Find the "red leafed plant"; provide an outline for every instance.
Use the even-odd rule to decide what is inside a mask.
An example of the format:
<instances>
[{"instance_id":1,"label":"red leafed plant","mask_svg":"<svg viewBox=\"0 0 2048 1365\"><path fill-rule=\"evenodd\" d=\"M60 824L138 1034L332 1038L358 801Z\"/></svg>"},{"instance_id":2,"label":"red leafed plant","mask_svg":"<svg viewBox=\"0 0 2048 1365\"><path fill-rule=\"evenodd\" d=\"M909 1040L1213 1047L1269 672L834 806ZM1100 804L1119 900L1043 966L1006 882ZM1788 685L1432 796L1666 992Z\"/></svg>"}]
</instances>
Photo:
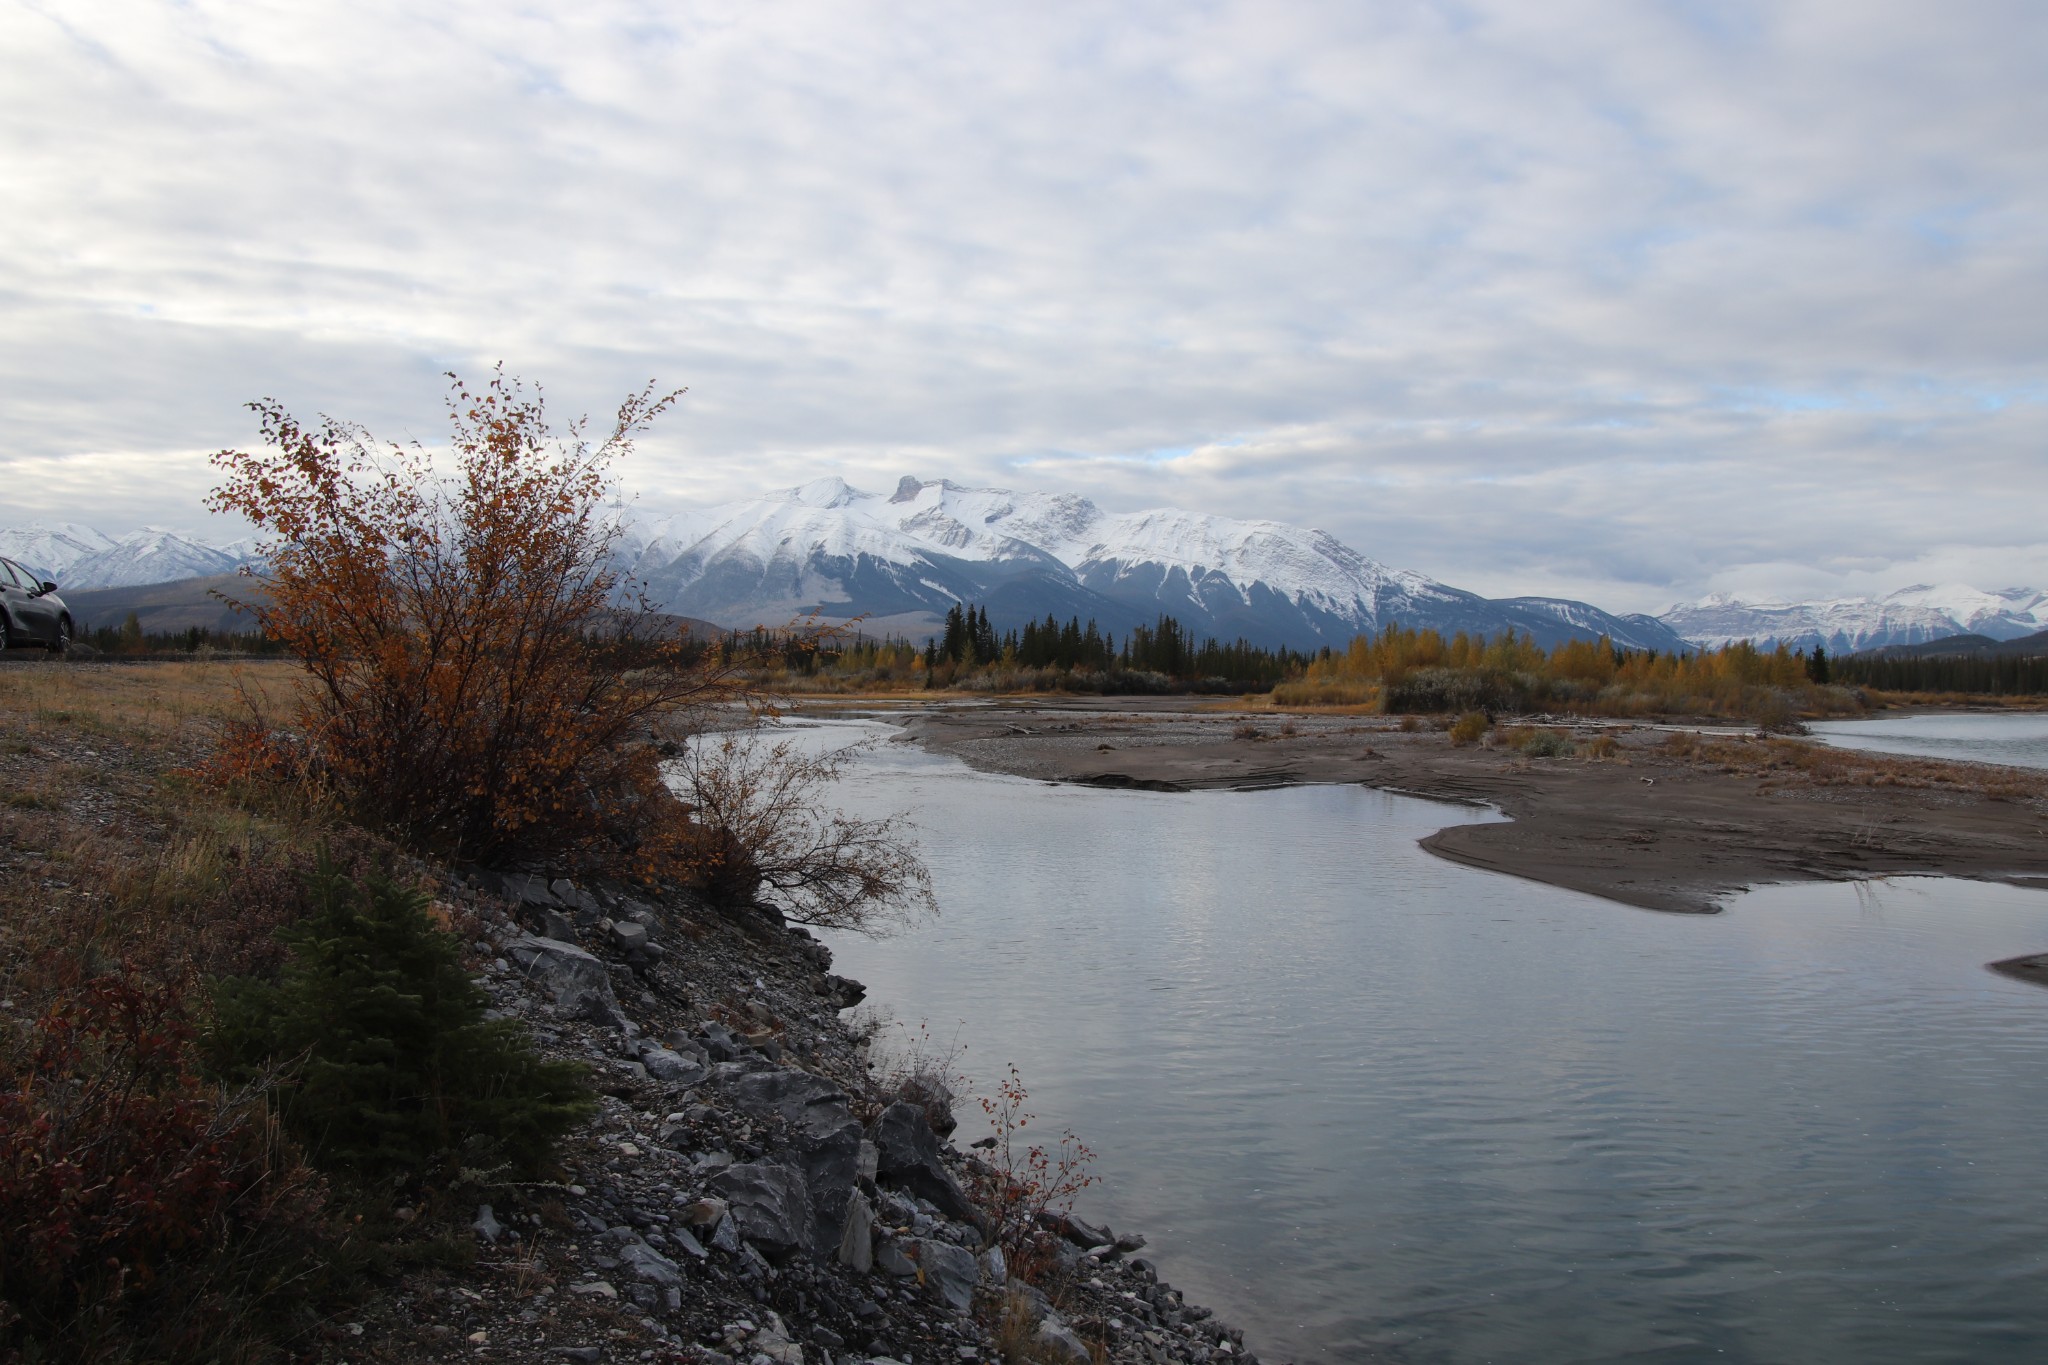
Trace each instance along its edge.
<instances>
[{"instance_id":1,"label":"red leafed plant","mask_svg":"<svg viewBox=\"0 0 2048 1365\"><path fill-rule=\"evenodd\" d=\"M1024 1141L1022 1132L1036 1116L1024 1108L1029 1096L1016 1066L1011 1064L994 1094L977 1098L993 1129L994 1145L973 1176L973 1194L991 1229L991 1241L1002 1248L1011 1273L1034 1283L1051 1268L1057 1236L1049 1229L1069 1215L1080 1192L1098 1179L1086 1171L1096 1154L1066 1129L1052 1146Z\"/></svg>"},{"instance_id":2,"label":"red leafed plant","mask_svg":"<svg viewBox=\"0 0 2048 1365\"><path fill-rule=\"evenodd\" d=\"M283 1148L259 1100L222 1094L192 1072L192 1033L175 990L141 981L126 969L66 990L41 1016L7 1040L0 1104L0 1355L23 1351L34 1358L89 1358L109 1350L172 1360L219 1350L225 1331L305 1269L308 1230L325 1199L318 1180Z\"/></svg>"}]
</instances>

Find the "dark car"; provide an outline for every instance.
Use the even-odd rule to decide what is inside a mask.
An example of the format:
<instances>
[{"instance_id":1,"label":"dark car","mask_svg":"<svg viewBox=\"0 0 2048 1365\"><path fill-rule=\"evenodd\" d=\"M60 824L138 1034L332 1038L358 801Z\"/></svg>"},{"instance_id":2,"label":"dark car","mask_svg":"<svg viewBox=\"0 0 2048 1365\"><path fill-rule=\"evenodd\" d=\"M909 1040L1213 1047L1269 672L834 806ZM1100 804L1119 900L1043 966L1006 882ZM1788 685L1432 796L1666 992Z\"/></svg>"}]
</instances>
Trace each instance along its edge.
<instances>
[{"instance_id":1,"label":"dark car","mask_svg":"<svg viewBox=\"0 0 2048 1365\"><path fill-rule=\"evenodd\" d=\"M27 570L10 560L0 558L0 643L9 648L38 644L54 653L61 653L69 646L73 633L73 620L67 606L56 593L56 583L39 580Z\"/></svg>"}]
</instances>

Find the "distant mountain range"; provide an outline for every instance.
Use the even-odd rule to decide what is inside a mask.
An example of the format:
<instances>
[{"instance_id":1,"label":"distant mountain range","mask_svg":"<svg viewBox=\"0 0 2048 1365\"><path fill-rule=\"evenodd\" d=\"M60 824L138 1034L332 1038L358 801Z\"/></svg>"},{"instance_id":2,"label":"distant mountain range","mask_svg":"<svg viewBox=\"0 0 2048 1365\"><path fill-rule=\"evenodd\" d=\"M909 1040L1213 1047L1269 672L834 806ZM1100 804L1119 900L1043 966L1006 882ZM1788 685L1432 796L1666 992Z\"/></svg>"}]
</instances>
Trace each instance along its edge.
<instances>
[{"instance_id":1,"label":"distant mountain range","mask_svg":"<svg viewBox=\"0 0 2048 1365\"><path fill-rule=\"evenodd\" d=\"M828 478L804 486L637 526L622 549L630 572L649 598L667 609L736 625L774 624L813 612L832 619L865 615L870 630L926 634L956 600L982 603L1000 626L1046 617L1091 619L1118 633L1167 613L1198 634L1306 649L1341 644L1387 623L1496 635L1510 628L1546 642L1606 635L1624 646L1670 650L1683 643L1653 617L1617 617L1581 602L1546 598L1490 599L1374 562L1323 532L1272 521L1239 520L1167 508L1114 515L1075 495L1022 493L906 478L886 497Z\"/></svg>"},{"instance_id":2,"label":"distant mountain range","mask_svg":"<svg viewBox=\"0 0 2048 1365\"><path fill-rule=\"evenodd\" d=\"M1781 643L1802 651L1821 645L1832 655L1919 644L1967 633L1997 640L2017 639L2048 629L2048 591L2030 588L1988 592L1962 585L1915 585L1881 597L1851 597L1804 602L1746 601L1719 594L1665 611L1659 619L1693 644L1711 649L1744 638L1767 648Z\"/></svg>"},{"instance_id":3,"label":"distant mountain range","mask_svg":"<svg viewBox=\"0 0 2048 1365\"><path fill-rule=\"evenodd\" d=\"M1581 601L1543 597L1489 598L1375 562L1321 531L1273 521L1242 520L1171 509L1109 514L1077 495L1022 493L906 478L886 497L828 478L765 496L632 523L619 546L620 564L648 599L664 610L743 628L816 614L829 621L864 616L865 629L921 637L958 601L982 603L1002 628L1030 619L1081 617L1120 633L1168 613L1198 634L1306 649L1337 645L1389 623L1495 636L1510 628L1546 643L1603 636L1630 648L1716 647L1737 639L1846 653L1973 633L2001 640L2048 628L2048 591L1913 587L1885 597L1805 602L1748 602L1719 594L1656 616L1611 614ZM253 559L250 541L216 544L154 528L115 538L79 525L0 530L0 552L72 589L122 588L226 574ZM154 610L171 611L176 593L148 595Z\"/></svg>"},{"instance_id":4,"label":"distant mountain range","mask_svg":"<svg viewBox=\"0 0 2048 1365\"><path fill-rule=\"evenodd\" d=\"M0 529L0 553L67 588L90 589L128 587L230 573L253 559L254 542L244 540L216 546L159 528L146 528L115 537L83 525L67 524Z\"/></svg>"}]
</instances>

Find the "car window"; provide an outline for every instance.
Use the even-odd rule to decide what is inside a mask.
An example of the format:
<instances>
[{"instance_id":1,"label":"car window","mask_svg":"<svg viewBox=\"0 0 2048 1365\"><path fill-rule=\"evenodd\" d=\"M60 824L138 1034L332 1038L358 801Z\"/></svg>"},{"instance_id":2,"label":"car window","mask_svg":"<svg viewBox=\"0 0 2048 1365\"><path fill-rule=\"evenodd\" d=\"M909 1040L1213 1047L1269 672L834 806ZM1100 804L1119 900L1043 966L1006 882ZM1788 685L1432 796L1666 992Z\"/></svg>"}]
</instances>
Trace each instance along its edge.
<instances>
[{"instance_id":1,"label":"car window","mask_svg":"<svg viewBox=\"0 0 2048 1365\"><path fill-rule=\"evenodd\" d=\"M31 584L27 574L8 560L0 559L0 581L9 585L31 590L37 585Z\"/></svg>"}]
</instances>

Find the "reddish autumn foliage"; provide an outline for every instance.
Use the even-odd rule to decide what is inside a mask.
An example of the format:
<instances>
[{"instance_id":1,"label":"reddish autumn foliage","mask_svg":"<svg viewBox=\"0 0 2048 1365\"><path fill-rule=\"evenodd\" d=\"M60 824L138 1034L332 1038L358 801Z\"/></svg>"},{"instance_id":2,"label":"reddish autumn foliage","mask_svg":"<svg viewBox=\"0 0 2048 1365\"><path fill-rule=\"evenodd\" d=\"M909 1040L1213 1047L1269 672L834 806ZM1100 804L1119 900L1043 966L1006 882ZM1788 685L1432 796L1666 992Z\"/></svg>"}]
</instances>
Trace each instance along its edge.
<instances>
[{"instance_id":1,"label":"reddish autumn foliage","mask_svg":"<svg viewBox=\"0 0 2048 1365\"><path fill-rule=\"evenodd\" d=\"M260 1102L242 1102L200 1082L191 1069L191 1031L175 993L122 971L66 992L10 1046L0 1105L0 1311L0 1356L25 1349L38 1358L93 1358L103 1352L172 1359L219 1351L224 1333L304 1270L312 1221L324 1202L316 1179L281 1149Z\"/></svg>"},{"instance_id":2,"label":"reddish autumn foliage","mask_svg":"<svg viewBox=\"0 0 2048 1365\"><path fill-rule=\"evenodd\" d=\"M652 739L667 716L732 695L732 682L648 609L620 609L621 583L609 557L620 528L606 510L611 466L677 395L644 390L623 402L608 435L593 444L579 421L557 435L538 395L498 372L480 394L452 379L450 449L442 464L420 446L377 445L361 427L329 419L307 428L273 401L256 402L267 450L216 454L225 476L209 505L244 517L269 534L255 612L264 630L302 659L307 675L286 728L267 717L231 738L221 768L232 777L311 782L360 821L430 853L489 862L540 858L652 875L687 857L688 827L660 781Z\"/></svg>"},{"instance_id":3,"label":"reddish autumn foliage","mask_svg":"<svg viewBox=\"0 0 2048 1365\"><path fill-rule=\"evenodd\" d=\"M1068 1129L1051 1145L1030 1142L1021 1135L1036 1116L1024 1109L1029 1096L1014 1063L993 1095L977 1098L993 1129L994 1144L972 1179L972 1193L992 1231L992 1241L1003 1249L1012 1274L1027 1282L1036 1283L1052 1270L1058 1237L1048 1229L1071 1213L1078 1194L1098 1179L1087 1171L1096 1154Z\"/></svg>"}]
</instances>

